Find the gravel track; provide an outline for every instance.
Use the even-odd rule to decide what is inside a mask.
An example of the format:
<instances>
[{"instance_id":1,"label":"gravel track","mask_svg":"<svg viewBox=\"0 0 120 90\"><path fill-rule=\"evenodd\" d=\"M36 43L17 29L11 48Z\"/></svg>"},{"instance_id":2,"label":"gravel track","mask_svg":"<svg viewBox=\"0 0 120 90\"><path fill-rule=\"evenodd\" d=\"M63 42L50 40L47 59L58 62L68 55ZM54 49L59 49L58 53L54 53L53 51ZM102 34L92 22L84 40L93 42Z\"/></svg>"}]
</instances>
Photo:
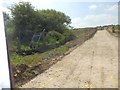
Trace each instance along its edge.
<instances>
[{"instance_id":1,"label":"gravel track","mask_svg":"<svg viewBox=\"0 0 120 90\"><path fill-rule=\"evenodd\" d=\"M102 31L97 31L97 32L94 36L94 37L89 40L88 39L85 43L78 47L69 54L65 56L62 60L58 62L50 68L43 73L39 75L33 79L29 82L22 86L21 88L117 88L118 86L118 38L111 35L105 30L100 30Z\"/></svg>"}]
</instances>

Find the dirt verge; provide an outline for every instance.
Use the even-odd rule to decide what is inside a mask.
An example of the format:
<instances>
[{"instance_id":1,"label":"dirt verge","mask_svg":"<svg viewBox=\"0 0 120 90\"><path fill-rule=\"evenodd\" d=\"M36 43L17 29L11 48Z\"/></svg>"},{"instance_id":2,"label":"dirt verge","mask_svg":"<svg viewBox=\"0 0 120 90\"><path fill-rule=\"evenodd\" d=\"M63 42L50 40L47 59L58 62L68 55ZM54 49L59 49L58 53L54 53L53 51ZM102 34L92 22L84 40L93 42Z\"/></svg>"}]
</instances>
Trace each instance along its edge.
<instances>
[{"instance_id":1,"label":"dirt verge","mask_svg":"<svg viewBox=\"0 0 120 90\"><path fill-rule=\"evenodd\" d=\"M66 52L62 54L57 54L57 55L55 54L48 58L49 57L47 57L43 59L45 61L41 64L39 64L32 67L29 66L24 64L18 65L14 67L13 68L14 77L15 83L15 87L18 87L24 84L32 79L38 75L42 73L46 70L48 69L54 64L61 60L61 58L62 58L66 55L68 54L80 45L82 44L87 40L94 36L94 34L98 31L96 30L90 30L90 32L83 34L85 35L81 37L83 38L81 38L74 40L71 41L66 43L65 46L69 47L69 50Z\"/></svg>"}]
</instances>

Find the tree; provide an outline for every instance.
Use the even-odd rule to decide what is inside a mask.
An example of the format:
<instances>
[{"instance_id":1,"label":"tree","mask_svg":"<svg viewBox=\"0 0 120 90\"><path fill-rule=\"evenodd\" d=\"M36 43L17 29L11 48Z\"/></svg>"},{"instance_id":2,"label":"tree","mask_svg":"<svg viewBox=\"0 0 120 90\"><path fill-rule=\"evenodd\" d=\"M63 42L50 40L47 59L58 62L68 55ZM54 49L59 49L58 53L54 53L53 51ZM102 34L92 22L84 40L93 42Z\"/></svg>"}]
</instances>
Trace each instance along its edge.
<instances>
[{"instance_id":1,"label":"tree","mask_svg":"<svg viewBox=\"0 0 120 90\"><path fill-rule=\"evenodd\" d=\"M5 32L8 25L8 21L10 20L9 14L8 14L5 12L3 12L4 23L5 27Z\"/></svg>"},{"instance_id":2,"label":"tree","mask_svg":"<svg viewBox=\"0 0 120 90\"><path fill-rule=\"evenodd\" d=\"M66 27L71 23L71 21L70 17L65 15L64 13L51 9L46 9L48 10L37 10L37 11L40 17L41 15L42 19L42 23L41 21L42 28L46 29L46 31L50 31L53 30L57 31L61 33L63 33L64 30L69 28Z\"/></svg>"},{"instance_id":3,"label":"tree","mask_svg":"<svg viewBox=\"0 0 120 90\"><path fill-rule=\"evenodd\" d=\"M60 33L61 33L65 32L63 31L69 28L68 27L71 22L71 21L70 17L61 12L51 9L43 10L38 10L34 9L34 7L28 2L19 2L19 3L12 6L11 9L12 14L13 18L13 21L15 25L15 36L18 40L18 45L25 44L23 45L28 45L30 42L32 37L35 32L38 33L36 32L40 33L44 28L47 34L49 31L56 31Z\"/></svg>"},{"instance_id":4,"label":"tree","mask_svg":"<svg viewBox=\"0 0 120 90\"><path fill-rule=\"evenodd\" d=\"M3 12L3 16L4 20L5 21L9 20L10 17L8 16L10 15L5 12Z\"/></svg>"},{"instance_id":5,"label":"tree","mask_svg":"<svg viewBox=\"0 0 120 90\"><path fill-rule=\"evenodd\" d=\"M33 31L34 29L33 25L34 21L33 22L34 14L34 9L32 5L28 2L19 2L19 4L15 4L15 5L11 7L11 12L13 17L13 21L15 25L15 37L18 38L19 44L24 44L28 42L31 38L31 36L33 33L32 29Z\"/></svg>"}]
</instances>

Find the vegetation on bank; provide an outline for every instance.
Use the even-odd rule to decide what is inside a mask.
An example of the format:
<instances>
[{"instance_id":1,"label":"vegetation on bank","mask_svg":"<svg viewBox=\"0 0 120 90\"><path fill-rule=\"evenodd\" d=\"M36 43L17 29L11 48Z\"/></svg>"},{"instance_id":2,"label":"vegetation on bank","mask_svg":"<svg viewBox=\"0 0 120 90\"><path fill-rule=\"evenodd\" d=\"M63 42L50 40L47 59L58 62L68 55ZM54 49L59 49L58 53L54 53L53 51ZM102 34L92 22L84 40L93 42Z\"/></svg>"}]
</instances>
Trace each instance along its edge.
<instances>
[{"instance_id":1,"label":"vegetation on bank","mask_svg":"<svg viewBox=\"0 0 120 90\"><path fill-rule=\"evenodd\" d=\"M114 36L119 37L120 37L120 25L110 25L112 26L109 25L107 29L108 32Z\"/></svg>"},{"instance_id":2,"label":"vegetation on bank","mask_svg":"<svg viewBox=\"0 0 120 90\"><path fill-rule=\"evenodd\" d=\"M54 49L52 49L48 51L41 53L38 52L31 55L23 56L18 54L14 52L12 52L10 53L10 57L11 61L14 66L18 65L25 64L29 66L34 66L43 62L45 62L43 60L49 57L51 57L51 58L57 55L59 56L64 54L65 52L69 50L70 47L71 49L71 44L70 44L66 44L62 45ZM74 41L72 44L73 44L72 47L73 47L76 42L78 42L79 44L79 42L74 40L84 38L85 38L85 35L95 32L93 29L93 31L85 30L75 30L71 31L72 33L72 34L77 38L71 41ZM69 42L71 42L70 40Z\"/></svg>"},{"instance_id":3,"label":"vegetation on bank","mask_svg":"<svg viewBox=\"0 0 120 90\"><path fill-rule=\"evenodd\" d=\"M64 46L60 46L60 47L53 49L49 51L47 51L43 53L37 53L30 55L26 56L22 56L15 53L11 53L10 57L12 65L15 65L13 66L24 64L30 66L30 67L43 63L43 61L44 59L53 55L55 56L56 55L61 55L67 51L68 51L68 47Z\"/></svg>"},{"instance_id":4,"label":"vegetation on bank","mask_svg":"<svg viewBox=\"0 0 120 90\"><path fill-rule=\"evenodd\" d=\"M37 49L38 48L49 45L59 45L63 44L68 41L74 39L74 35L73 37L72 34L69 28L70 28L70 25L71 21L70 17L59 11L53 10L54 9L40 10L36 9L28 2L20 2L20 3L13 5L11 8L12 17L8 17L10 16L4 12L5 23L6 27L6 31L9 45L13 47L10 49L12 49L20 51L21 50L25 50L23 51L34 49L32 47L36 45L37 45ZM42 35L39 37L34 38L34 43L31 44L31 39L32 41L33 35L37 35L36 34ZM38 38L40 38L39 42L38 39ZM30 45L33 45L31 46L30 48ZM44 29L44 33L43 31Z\"/></svg>"},{"instance_id":5,"label":"vegetation on bank","mask_svg":"<svg viewBox=\"0 0 120 90\"><path fill-rule=\"evenodd\" d=\"M57 62L60 56L64 56L66 52L70 50L73 47L79 44L81 44L85 41L90 38L95 34L96 30L94 29L91 30L87 29L72 29L70 25L71 21L70 17L61 12L52 9L42 10L35 9L29 2L20 2L20 3L13 5L11 8L12 17L11 17L6 13L4 11L4 19L6 28L5 28L7 39L7 40L11 63L13 67L13 72L16 84L29 80L47 69L52 65ZM33 42L31 42L35 34L38 34L42 36L34 38Z\"/></svg>"},{"instance_id":6,"label":"vegetation on bank","mask_svg":"<svg viewBox=\"0 0 120 90\"><path fill-rule=\"evenodd\" d=\"M64 46L65 43L69 41L73 40L77 38L70 27L71 20L70 17L59 11L53 10L54 9L40 10L36 9L28 2L20 2L17 4L15 4L10 8L12 16L11 18L7 13L3 12L5 24L5 28L7 39L8 47L10 55L11 60L13 65L27 64L28 65L34 65L41 61L42 57L37 58L39 57L37 56L43 56L45 55L46 57L50 55L49 54L57 53L59 52L63 53L68 50L68 47ZM32 39L35 33L41 34L40 38L35 38L33 43L31 44ZM43 31L44 29L44 33ZM46 49L47 48L49 49ZM41 55L38 55L39 54Z\"/></svg>"},{"instance_id":7,"label":"vegetation on bank","mask_svg":"<svg viewBox=\"0 0 120 90\"><path fill-rule=\"evenodd\" d=\"M115 27L114 25L114 28L119 35L120 33L120 25L116 25Z\"/></svg>"},{"instance_id":8,"label":"vegetation on bank","mask_svg":"<svg viewBox=\"0 0 120 90\"><path fill-rule=\"evenodd\" d=\"M71 41L70 41L63 45L57 48L47 51L43 53L36 53L31 55L25 56L23 56L13 53L13 55L9 55L12 57L10 57L12 61L14 76L16 85L18 86L25 83L33 78L39 74L40 74L51 67L54 64L61 60L62 57L70 53L71 49L72 48L77 45L79 45L83 43L90 38L95 34L96 30L74 30L76 31L72 31L72 32L77 38Z\"/></svg>"}]
</instances>

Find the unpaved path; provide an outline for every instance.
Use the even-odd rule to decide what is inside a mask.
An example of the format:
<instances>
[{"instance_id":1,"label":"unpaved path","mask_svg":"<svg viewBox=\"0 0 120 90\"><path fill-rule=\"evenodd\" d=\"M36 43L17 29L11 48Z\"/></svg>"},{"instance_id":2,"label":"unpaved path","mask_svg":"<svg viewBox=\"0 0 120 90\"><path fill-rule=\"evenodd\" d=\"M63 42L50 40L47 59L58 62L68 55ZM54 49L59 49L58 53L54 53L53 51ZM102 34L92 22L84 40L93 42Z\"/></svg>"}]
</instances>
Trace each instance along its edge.
<instances>
[{"instance_id":1,"label":"unpaved path","mask_svg":"<svg viewBox=\"0 0 120 90\"><path fill-rule=\"evenodd\" d=\"M118 86L118 41L116 37L110 35L106 30L102 30L97 32L94 37L87 41L82 45L78 47L74 50L68 55L66 56L60 61L54 65L49 69L29 82L22 86L24 88L117 88Z\"/></svg>"}]
</instances>

